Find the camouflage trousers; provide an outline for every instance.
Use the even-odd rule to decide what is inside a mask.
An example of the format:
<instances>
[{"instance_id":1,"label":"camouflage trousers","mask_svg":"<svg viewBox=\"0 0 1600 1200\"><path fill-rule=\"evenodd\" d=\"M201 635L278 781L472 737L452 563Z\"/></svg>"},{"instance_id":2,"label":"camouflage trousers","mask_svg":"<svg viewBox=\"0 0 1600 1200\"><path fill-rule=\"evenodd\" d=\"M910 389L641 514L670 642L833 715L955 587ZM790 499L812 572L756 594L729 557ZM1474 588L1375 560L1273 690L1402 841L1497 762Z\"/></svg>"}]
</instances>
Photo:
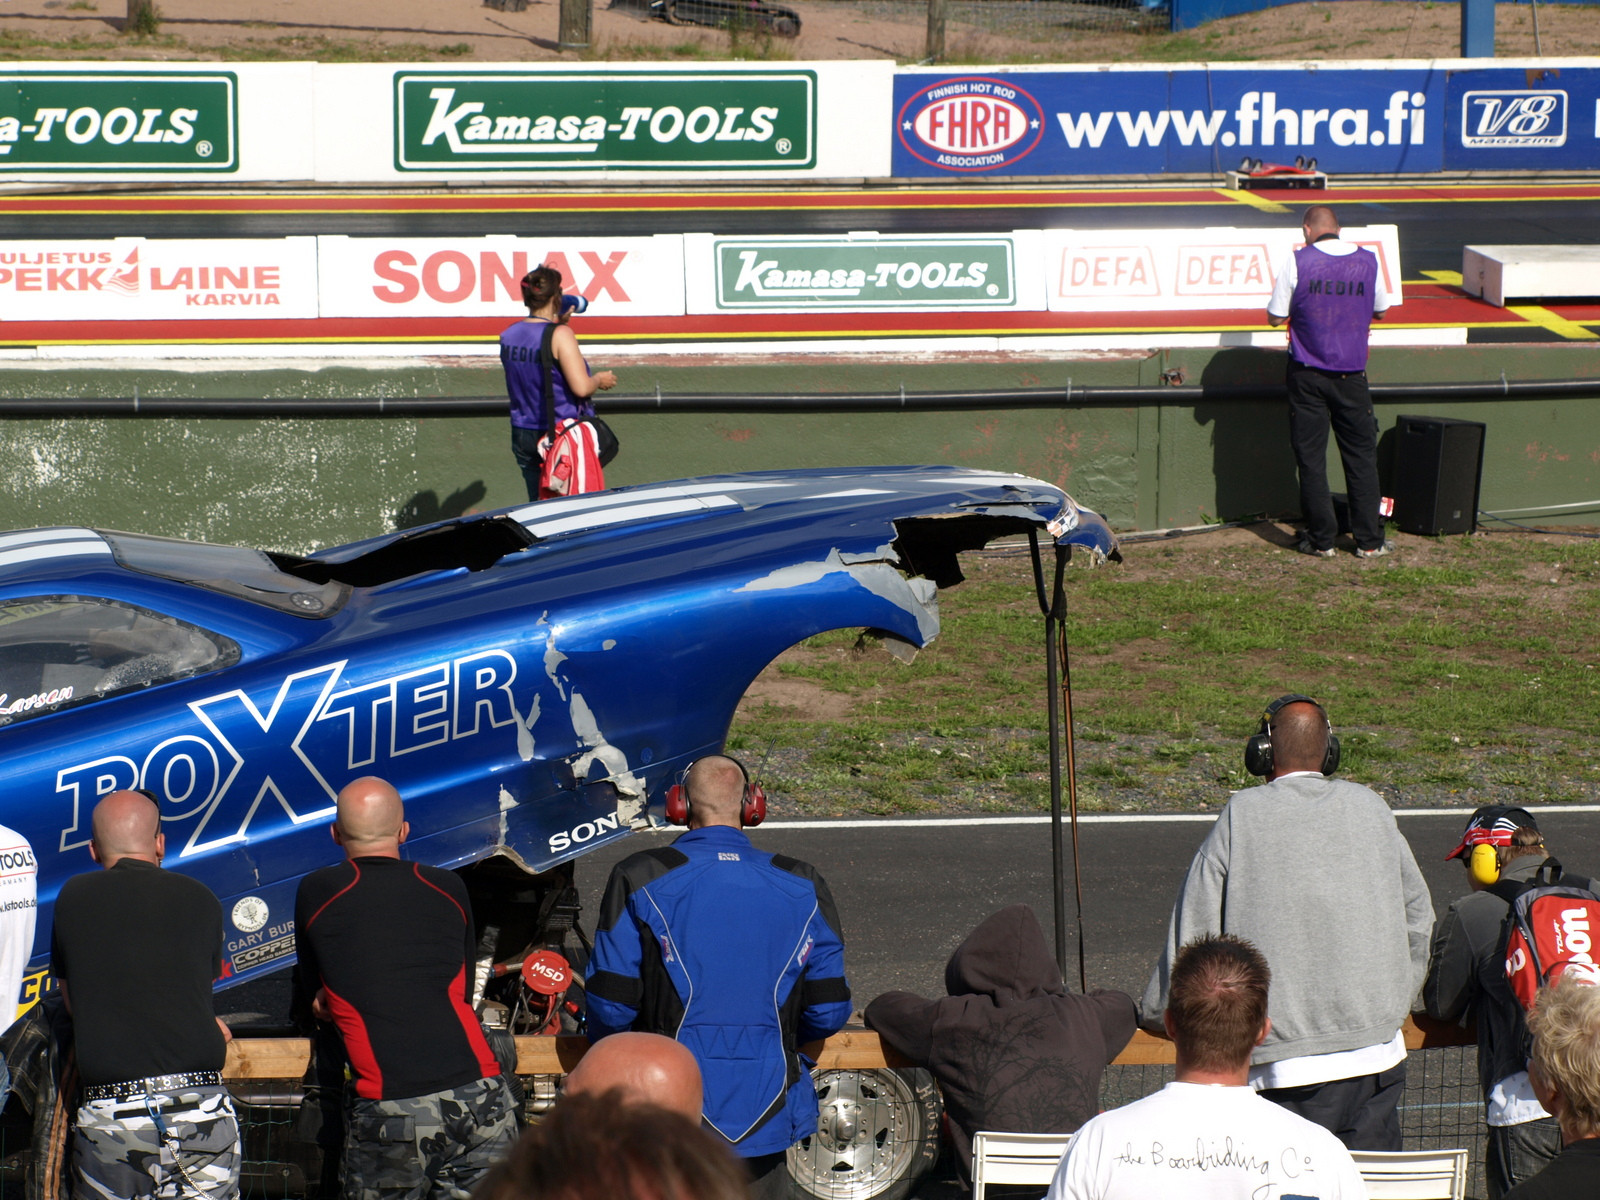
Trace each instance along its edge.
<instances>
[{"instance_id":1,"label":"camouflage trousers","mask_svg":"<svg viewBox=\"0 0 1600 1200\"><path fill-rule=\"evenodd\" d=\"M515 1107L506 1081L497 1076L445 1091L399 1100L355 1099L348 1114L342 1173L344 1200L465 1200L488 1169L508 1152L518 1133Z\"/></svg>"},{"instance_id":2,"label":"camouflage trousers","mask_svg":"<svg viewBox=\"0 0 1600 1200\"><path fill-rule=\"evenodd\" d=\"M171 1093L154 1092L126 1100L103 1100L84 1103L78 1110L73 1155L73 1195L76 1200L232 1200L239 1195L240 1145L239 1130L231 1097L223 1086L204 1086Z\"/></svg>"}]
</instances>

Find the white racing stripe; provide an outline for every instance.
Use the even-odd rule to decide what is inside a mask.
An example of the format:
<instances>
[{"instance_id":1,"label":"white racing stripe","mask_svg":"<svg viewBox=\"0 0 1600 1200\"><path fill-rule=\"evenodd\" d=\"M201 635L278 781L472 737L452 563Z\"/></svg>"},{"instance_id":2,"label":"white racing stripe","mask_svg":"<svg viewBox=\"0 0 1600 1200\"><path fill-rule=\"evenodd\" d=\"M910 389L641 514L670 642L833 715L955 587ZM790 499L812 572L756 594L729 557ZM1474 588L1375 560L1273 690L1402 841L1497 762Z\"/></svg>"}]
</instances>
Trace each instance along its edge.
<instances>
[{"instance_id":1,"label":"white racing stripe","mask_svg":"<svg viewBox=\"0 0 1600 1200\"><path fill-rule=\"evenodd\" d=\"M109 557L113 551L102 539L96 542L76 541L27 547L13 550L0 550L0 567L11 566L29 562L84 555L104 555Z\"/></svg>"},{"instance_id":2,"label":"white racing stripe","mask_svg":"<svg viewBox=\"0 0 1600 1200\"><path fill-rule=\"evenodd\" d=\"M687 498L650 504L637 504L599 512L581 513L546 521L524 521L525 526L537 537L545 537L563 533L631 522L648 518L705 511L739 506L737 501L728 495L699 498Z\"/></svg>"},{"instance_id":3,"label":"white racing stripe","mask_svg":"<svg viewBox=\"0 0 1600 1200\"><path fill-rule=\"evenodd\" d=\"M81 528L57 528L30 531L0 536L0 550L6 550L26 545L51 542L86 541L103 542L101 536L93 530Z\"/></svg>"},{"instance_id":4,"label":"white racing stripe","mask_svg":"<svg viewBox=\"0 0 1600 1200\"><path fill-rule=\"evenodd\" d=\"M604 492L583 496L542 501L515 509L508 514L512 519L525 524L543 512L558 516L596 509L620 509L655 500L735 492L791 488L793 483L753 482L718 484L702 484L679 487L650 488L630 493Z\"/></svg>"}]
</instances>

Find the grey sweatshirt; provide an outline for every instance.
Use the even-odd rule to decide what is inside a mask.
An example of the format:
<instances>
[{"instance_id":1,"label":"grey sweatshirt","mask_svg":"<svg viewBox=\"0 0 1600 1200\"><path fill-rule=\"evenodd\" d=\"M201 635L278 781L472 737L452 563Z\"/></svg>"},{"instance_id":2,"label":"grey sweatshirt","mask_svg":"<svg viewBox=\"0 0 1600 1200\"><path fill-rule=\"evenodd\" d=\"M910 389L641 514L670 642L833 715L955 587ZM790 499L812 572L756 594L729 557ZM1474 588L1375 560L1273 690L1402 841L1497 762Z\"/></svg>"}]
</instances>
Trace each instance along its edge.
<instances>
[{"instance_id":1,"label":"grey sweatshirt","mask_svg":"<svg viewBox=\"0 0 1600 1200\"><path fill-rule=\"evenodd\" d=\"M1231 933L1252 942L1264 955L1273 974L1268 1002L1272 1031L1252 1057L1255 1064L1379 1045L1391 1040L1410 1010L1426 973L1433 912L1428 889L1386 803L1368 788L1346 781L1301 774L1235 793L1197 852L1174 905L1167 942L1146 989L1141 1008L1141 1024L1158 1031L1166 1004L1171 961L1182 944L1207 933Z\"/></svg>"}]
</instances>

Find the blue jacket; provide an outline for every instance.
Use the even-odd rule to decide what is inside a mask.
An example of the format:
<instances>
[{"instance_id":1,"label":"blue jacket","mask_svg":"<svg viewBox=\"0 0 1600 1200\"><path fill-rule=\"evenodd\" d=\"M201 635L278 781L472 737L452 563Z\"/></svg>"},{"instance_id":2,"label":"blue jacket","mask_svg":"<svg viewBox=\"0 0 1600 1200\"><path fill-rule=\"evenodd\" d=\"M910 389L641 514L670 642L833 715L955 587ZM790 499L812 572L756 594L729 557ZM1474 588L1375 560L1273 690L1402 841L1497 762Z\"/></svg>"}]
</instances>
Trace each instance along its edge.
<instances>
[{"instance_id":1,"label":"blue jacket","mask_svg":"<svg viewBox=\"0 0 1600 1200\"><path fill-rule=\"evenodd\" d=\"M825 882L809 864L755 849L741 829L713 826L686 832L671 845L634 854L613 869L602 904L588 984L588 1029L591 1040L631 1028L672 1036L693 1052L703 1073L705 1122L745 1158L779 1152L816 1130L818 1106L808 1067L796 1047L836 1032L851 1016L850 995L843 967L843 944L833 900Z\"/></svg>"}]
</instances>

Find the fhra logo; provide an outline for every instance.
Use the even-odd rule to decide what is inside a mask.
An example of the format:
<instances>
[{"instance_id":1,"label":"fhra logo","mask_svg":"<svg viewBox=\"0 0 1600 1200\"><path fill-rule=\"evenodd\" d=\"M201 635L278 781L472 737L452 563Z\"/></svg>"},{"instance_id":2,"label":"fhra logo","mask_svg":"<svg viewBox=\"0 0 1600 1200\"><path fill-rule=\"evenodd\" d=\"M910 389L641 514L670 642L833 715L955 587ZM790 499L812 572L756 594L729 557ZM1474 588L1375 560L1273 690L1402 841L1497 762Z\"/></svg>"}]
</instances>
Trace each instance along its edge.
<instances>
[{"instance_id":1,"label":"fhra logo","mask_svg":"<svg viewBox=\"0 0 1600 1200\"><path fill-rule=\"evenodd\" d=\"M1498 148L1559 147L1566 143L1568 118L1568 95L1564 90L1508 91L1470 91L1463 94L1462 145L1469 148Z\"/></svg>"},{"instance_id":2,"label":"fhra logo","mask_svg":"<svg viewBox=\"0 0 1600 1200\"><path fill-rule=\"evenodd\" d=\"M955 171L983 171L1008 166L1026 156L1038 144L1044 130L1044 113L1038 101L1021 89L996 79L974 77L942 80L912 95L901 108L896 128L903 147L920 161Z\"/></svg>"}]
</instances>

